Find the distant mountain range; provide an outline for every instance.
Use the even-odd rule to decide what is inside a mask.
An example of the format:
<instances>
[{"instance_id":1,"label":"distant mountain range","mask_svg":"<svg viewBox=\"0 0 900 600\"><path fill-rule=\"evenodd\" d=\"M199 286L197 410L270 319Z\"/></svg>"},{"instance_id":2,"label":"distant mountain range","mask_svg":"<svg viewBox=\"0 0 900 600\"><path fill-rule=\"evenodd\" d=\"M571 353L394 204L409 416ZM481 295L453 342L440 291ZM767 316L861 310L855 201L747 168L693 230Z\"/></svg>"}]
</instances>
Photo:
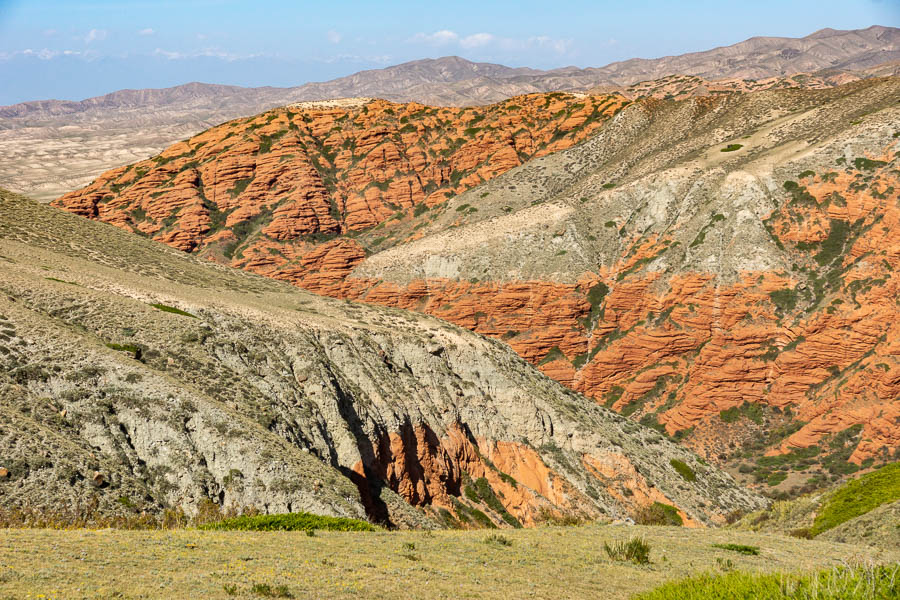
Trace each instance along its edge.
<instances>
[{"instance_id":1,"label":"distant mountain range","mask_svg":"<svg viewBox=\"0 0 900 600\"><path fill-rule=\"evenodd\" d=\"M455 56L414 61L382 69L368 70L330 81L289 88L262 87L258 88L192 83L165 89L124 90L81 101L42 100L0 107L0 152L8 159L0 169L0 184L45 200L85 184L105 169L151 156L173 142L224 121L293 102L357 96L378 97L396 101L415 101L433 105L467 105L492 103L520 94L554 91L621 90L636 83L675 74L695 76L705 79L760 79L810 73L835 84L862 77L896 74L900 68L900 28L873 26L866 29L845 31L824 29L803 38L755 37L733 45L705 51L655 59L632 59L597 68L566 67L547 71L473 62Z\"/></svg>"}]
</instances>

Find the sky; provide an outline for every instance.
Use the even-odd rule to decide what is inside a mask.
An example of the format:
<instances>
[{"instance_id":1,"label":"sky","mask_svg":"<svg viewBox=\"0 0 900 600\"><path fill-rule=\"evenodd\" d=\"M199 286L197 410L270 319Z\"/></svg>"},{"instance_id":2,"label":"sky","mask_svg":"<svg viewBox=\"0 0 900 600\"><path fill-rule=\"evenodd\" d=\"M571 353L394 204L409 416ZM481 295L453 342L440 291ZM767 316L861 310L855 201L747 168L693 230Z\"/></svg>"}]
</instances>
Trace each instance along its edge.
<instances>
[{"instance_id":1,"label":"sky","mask_svg":"<svg viewBox=\"0 0 900 600\"><path fill-rule=\"evenodd\" d=\"M564 66L597 67L633 57L652 58L729 45L757 35L801 37L824 27L854 29L876 25L900 26L900 0L687 0L449 1L252 0L0 0L0 105L43 99L78 100L122 89L166 87L194 81L249 86L293 86L418 59L455 55L471 60L547 69Z\"/></svg>"}]
</instances>

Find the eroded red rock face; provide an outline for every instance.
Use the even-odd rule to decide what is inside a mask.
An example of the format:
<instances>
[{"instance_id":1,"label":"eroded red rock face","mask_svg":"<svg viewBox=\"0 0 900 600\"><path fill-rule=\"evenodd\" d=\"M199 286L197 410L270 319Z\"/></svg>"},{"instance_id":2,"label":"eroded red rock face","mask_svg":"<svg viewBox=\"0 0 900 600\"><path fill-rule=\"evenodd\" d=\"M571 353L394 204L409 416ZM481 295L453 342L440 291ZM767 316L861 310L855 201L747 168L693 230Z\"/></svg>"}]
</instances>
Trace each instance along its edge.
<instances>
[{"instance_id":1,"label":"eroded red rock face","mask_svg":"<svg viewBox=\"0 0 900 600\"><path fill-rule=\"evenodd\" d=\"M441 509L465 526L485 525L472 519L472 509L488 514L495 524L516 523L527 526L557 518L597 519L603 516L589 499L546 464L536 450L520 443L469 438L460 426L451 427L442 437L424 425L414 426L407 424L398 431L383 437L373 445L371 458L354 466L358 483L362 488L373 482L384 482L413 506ZM583 455L582 461L586 469L618 502L632 513L655 502L678 506L644 478L626 456L615 452L601 455ZM687 527L703 526L678 509ZM496 499L496 503L484 500L485 490Z\"/></svg>"},{"instance_id":2,"label":"eroded red rock face","mask_svg":"<svg viewBox=\"0 0 900 600\"><path fill-rule=\"evenodd\" d=\"M379 281L351 279L338 295L432 314L483 334L501 338L548 375L606 405L680 438L711 459L725 460L753 436L759 452L804 456L840 474L870 460L890 460L900 446L900 207L897 161L892 152L829 173L806 173L798 182L785 182L784 203L765 224L796 262L796 270L788 273L745 272L737 283L722 285L710 273L679 273L668 276L631 269L642 256L658 254L666 240L644 245L625 262L606 272L586 273L576 285L531 281L502 283L443 280L415 281L405 286Z\"/></svg>"},{"instance_id":3,"label":"eroded red rock face","mask_svg":"<svg viewBox=\"0 0 900 600\"><path fill-rule=\"evenodd\" d=\"M583 96L553 93L517 97L492 106L461 108L434 108L415 103L399 104L376 100L349 106L307 105L277 109L249 119L229 122L173 146L155 158L107 172L89 186L59 198L55 204L72 212L139 232L185 251L202 251L236 266L302 283L306 287L329 291L329 281L339 281L349 270L334 267L340 258L352 269L362 249L352 240L353 233L369 229L392 219L404 219L507 171L528 159L572 146L590 135L628 101L617 95Z\"/></svg>"}]
</instances>

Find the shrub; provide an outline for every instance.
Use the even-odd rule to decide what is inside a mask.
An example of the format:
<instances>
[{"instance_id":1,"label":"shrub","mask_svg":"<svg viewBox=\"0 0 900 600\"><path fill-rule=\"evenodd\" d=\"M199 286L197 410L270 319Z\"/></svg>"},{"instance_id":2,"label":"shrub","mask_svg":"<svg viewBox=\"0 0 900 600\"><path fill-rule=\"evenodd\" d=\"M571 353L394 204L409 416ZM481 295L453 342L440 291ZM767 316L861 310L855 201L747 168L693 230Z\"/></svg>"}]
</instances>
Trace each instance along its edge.
<instances>
[{"instance_id":1,"label":"shrub","mask_svg":"<svg viewBox=\"0 0 900 600\"><path fill-rule=\"evenodd\" d=\"M776 307L785 312L793 310L797 303L799 296L795 289L783 289L770 292L769 295L772 302Z\"/></svg>"},{"instance_id":2,"label":"shrub","mask_svg":"<svg viewBox=\"0 0 900 600\"><path fill-rule=\"evenodd\" d=\"M747 545L728 543L723 544L713 544L712 547L737 552L744 555L759 555L759 547Z\"/></svg>"},{"instance_id":3,"label":"shrub","mask_svg":"<svg viewBox=\"0 0 900 600\"><path fill-rule=\"evenodd\" d=\"M873 169L885 166L887 163L883 161L867 159L869 158L860 157L855 159L854 159L853 163L857 170L873 170Z\"/></svg>"},{"instance_id":4,"label":"shrub","mask_svg":"<svg viewBox=\"0 0 900 600\"><path fill-rule=\"evenodd\" d=\"M864 514L886 503L900 499L900 463L893 463L848 482L832 494L819 510L810 532L813 537L851 519Z\"/></svg>"},{"instance_id":5,"label":"shrub","mask_svg":"<svg viewBox=\"0 0 900 600\"><path fill-rule=\"evenodd\" d=\"M149 305L161 311L194 318L198 318L196 316L188 312L181 310L177 308L161 304L151 304Z\"/></svg>"},{"instance_id":6,"label":"shrub","mask_svg":"<svg viewBox=\"0 0 900 600\"><path fill-rule=\"evenodd\" d=\"M677 459L671 459L670 462L671 466L677 471L682 478L689 482L696 481L697 478L695 472L685 463Z\"/></svg>"},{"instance_id":7,"label":"shrub","mask_svg":"<svg viewBox=\"0 0 900 600\"><path fill-rule=\"evenodd\" d=\"M632 562L636 564L648 564L650 561L649 557L651 548L643 539L635 537L630 540L616 542L611 546L604 541L604 548L610 559L617 561L623 561Z\"/></svg>"},{"instance_id":8,"label":"shrub","mask_svg":"<svg viewBox=\"0 0 900 600\"><path fill-rule=\"evenodd\" d=\"M736 151L744 147L740 144L730 144L720 150L722 151L720 152L731 152Z\"/></svg>"},{"instance_id":9,"label":"shrub","mask_svg":"<svg viewBox=\"0 0 900 600\"><path fill-rule=\"evenodd\" d=\"M140 358L141 353L141 349L137 346L129 344L106 343L106 346L111 349L118 351L129 352L133 354L135 358Z\"/></svg>"},{"instance_id":10,"label":"shrub","mask_svg":"<svg viewBox=\"0 0 900 600\"><path fill-rule=\"evenodd\" d=\"M644 525L679 526L683 526L683 520L675 507L670 505L659 502L653 502L653 504L643 507L636 512L634 519L636 523Z\"/></svg>"},{"instance_id":11,"label":"shrub","mask_svg":"<svg viewBox=\"0 0 900 600\"><path fill-rule=\"evenodd\" d=\"M499 534L491 534L484 538L484 543L489 544L495 544L503 546L511 546L513 541L503 535Z\"/></svg>"},{"instance_id":12,"label":"shrub","mask_svg":"<svg viewBox=\"0 0 900 600\"><path fill-rule=\"evenodd\" d=\"M272 598L293 598L293 596L286 585L271 586L270 584L262 583L254 583L251 588L252 593L258 596Z\"/></svg>"},{"instance_id":13,"label":"shrub","mask_svg":"<svg viewBox=\"0 0 900 600\"><path fill-rule=\"evenodd\" d=\"M326 530L339 531L376 531L376 527L367 522L355 519L325 516L302 512L295 513L268 515L242 516L202 525L198 528L208 530L273 531L277 530L286 531Z\"/></svg>"}]
</instances>

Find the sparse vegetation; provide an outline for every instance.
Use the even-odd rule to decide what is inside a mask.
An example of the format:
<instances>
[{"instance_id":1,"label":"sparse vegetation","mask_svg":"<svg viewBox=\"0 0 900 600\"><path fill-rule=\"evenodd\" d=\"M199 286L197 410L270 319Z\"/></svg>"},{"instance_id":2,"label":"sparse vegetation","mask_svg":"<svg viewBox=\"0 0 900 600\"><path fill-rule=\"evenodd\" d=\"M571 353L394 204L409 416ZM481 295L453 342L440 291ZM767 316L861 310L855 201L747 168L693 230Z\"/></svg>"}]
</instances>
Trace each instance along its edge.
<instances>
[{"instance_id":1,"label":"sparse vegetation","mask_svg":"<svg viewBox=\"0 0 900 600\"><path fill-rule=\"evenodd\" d=\"M364 532L377 530L374 526L369 523L355 519L331 517L300 512L295 513L268 515L242 516L201 525L200 529L227 531L235 530L246 531L305 531L312 530L351 531Z\"/></svg>"},{"instance_id":2,"label":"sparse vegetation","mask_svg":"<svg viewBox=\"0 0 900 600\"><path fill-rule=\"evenodd\" d=\"M729 144L725 147L720 150L722 152L731 152L736 151L742 148L744 146L743 145L735 143L731 143L733 144Z\"/></svg>"}]
</instances>

